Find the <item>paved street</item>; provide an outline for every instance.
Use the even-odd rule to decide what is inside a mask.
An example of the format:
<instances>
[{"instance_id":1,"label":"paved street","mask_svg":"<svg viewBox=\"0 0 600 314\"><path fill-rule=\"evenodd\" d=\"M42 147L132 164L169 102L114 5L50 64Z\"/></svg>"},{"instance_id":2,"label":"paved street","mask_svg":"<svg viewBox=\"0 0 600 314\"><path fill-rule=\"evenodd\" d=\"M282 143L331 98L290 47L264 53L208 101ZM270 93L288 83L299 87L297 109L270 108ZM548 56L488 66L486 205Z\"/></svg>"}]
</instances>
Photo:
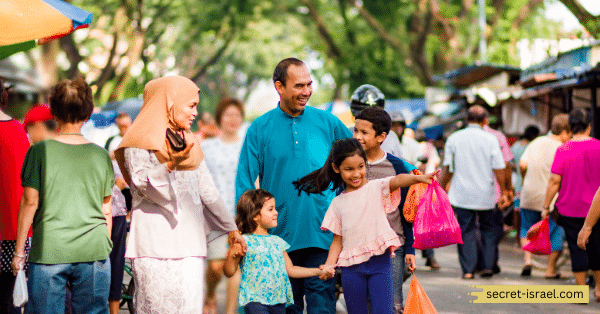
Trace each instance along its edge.
<instances>
[{"instance_id":1,"label":"paved street","mask_svg":"<svg viewBox=\"0 0 600 314\"><path fill-rule=\"evenodd\" d=\"M585 305L575 304L491 304L469 303L477 297L468 295L476 290L469 285L536 285L571 284L572 276L569 263L561 267L561 274L568 278L560 280L548 280L543 278L544 272L534 269L531 279L523 279L520 275L522 264L522 257L520 250L516 247L514 238L505 238L501 244L501 250L500 265L502 272L490 279L482 279L477 276L475 280L464 280L460 278L461 273L455 246L436 249L436 256L442 267L439 271L432 271L424 266L424 261L417 251L417 261L418 265L417 276L429 297L440 314L460 314L498 313L506 314L529 313L533 314L540 313L575 313L579 314L600 313L600 304L593 300L592 292L590 288L590 303ZM221 284L218 289L219 313L224 313L223 305L225 296L225 285ZM404 283L405 298L410 284L410 279ZM342 303L338 303L338 313L344 313ZM128 313L126 309L119 313Z\"/></svg>"}]
</instances>

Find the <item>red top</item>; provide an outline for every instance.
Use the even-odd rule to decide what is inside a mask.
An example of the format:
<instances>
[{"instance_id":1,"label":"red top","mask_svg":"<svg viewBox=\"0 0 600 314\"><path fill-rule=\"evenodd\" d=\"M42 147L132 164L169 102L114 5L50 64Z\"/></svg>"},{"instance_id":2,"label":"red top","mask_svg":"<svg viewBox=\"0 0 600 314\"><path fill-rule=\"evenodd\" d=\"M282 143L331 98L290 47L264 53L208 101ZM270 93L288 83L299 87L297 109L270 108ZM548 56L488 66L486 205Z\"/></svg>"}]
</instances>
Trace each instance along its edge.
<instances>
[{"instance_id":1,"label":"red top","mask_svg":"<svg viewBox=\"0 0 600 314\"><path fill-rule=\"evenodd\" d=\"M30 145L27 135L22 125L15 120L4 121L0 121L0 225L0 240L16 240L17 232L17 220L20 203L23 191L20 175L26 153ZM31 236L31 229L28 235Z\"/></svg>"}]
</instances>

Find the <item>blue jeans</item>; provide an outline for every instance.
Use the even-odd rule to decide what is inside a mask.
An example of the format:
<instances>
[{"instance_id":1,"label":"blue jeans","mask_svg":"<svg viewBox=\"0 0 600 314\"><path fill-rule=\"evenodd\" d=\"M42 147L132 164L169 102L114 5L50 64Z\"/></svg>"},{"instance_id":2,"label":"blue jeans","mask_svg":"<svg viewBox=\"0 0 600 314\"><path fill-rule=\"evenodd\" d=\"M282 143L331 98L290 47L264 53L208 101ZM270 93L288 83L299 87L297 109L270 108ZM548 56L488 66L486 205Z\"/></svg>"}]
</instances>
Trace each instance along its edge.
<instances>
[{"instance_id":1,"label":"blue jeans","mask_svg":"<svg viewBox=\"0 0 600 314\"><path fill-rule=\"evenodd\" d=\"M29 263L28 278L29 300L25 308L25 314L62 314L65 310L65 288L68 281L72 286L72 306L74 314L104 314L109 312L108 303L111 270L109 258L101 261L83 263L61 264L45 264Z\"/></svg>"},{"instance_id":2,"label":"blue jeans","mask_svg":"<svg viewBox=\"0 0 600 314\"><path fill-rule=\"evenodd\" d=\"M395 254L396 256L391 259L392 263L392 270L393 282L394 296L393 298L394 308L398 310L403 308L403 293L402 289L405 267L405 254L404 245L395 249Z\"/></svg>"},{"instance_id":3,"label":"blue jeans","mask_svg":"<svg viewBox=\"0 0 600 314\"><path fill-rule=\"evenodd\" d=\"M304 307L304 297L306 297L307 309L308 314L336 314L335 283L335 278L323 281L316 277L309 277L304 279L290 278L294 300L294 304L286 307L286 313L291 314L302 314ZM328 255L328 251L320 248L306 248L289 252L288 254L293 265L311 268L316 268L325 263Z\"/></svg>"},{"instance_id":4,"label":"blue jeans","mask_svg":"<svg viewBox=\"0 0 600 314\"><path fill-rule=\"evenodd\" d=\"M372 309L372 313L381 314L393 314L393 304L394 292L392 276L392 265L389 253L386 252L381 255L373 256L367 261L359 264L346 267L342 267L341 277L347 308L349 314L363 314L368 313L368 303L369 299Z\"/></svg>"},{"instance_id":5,"label":"blue jeans","mask_svg":"<svg viewBox=\"0 0 600 314\"><path fill-rule=\"evenodd\" d=\"M245 314L285 314L285 303L278 304L272 305L267 305L256 302L249 302L244 307Z\"/></svg>"},{"instance_id":6,"label":"blue jeans","mask_svg":"<svg viewBox=\"0 0 600 314\"><path fill-rule=\"evenodd\" d=\"M463 274L470 273L474 273L478 264L477 235L478 230L481 235L482 257L482 269L491 271L497 259L497 247L502 234L501 223L498 229L497 216L500 211L496 209L484 210L472 210L453 206L461 231L463 244L457 244L459 259Z\"/></svg>"}]
</instances>

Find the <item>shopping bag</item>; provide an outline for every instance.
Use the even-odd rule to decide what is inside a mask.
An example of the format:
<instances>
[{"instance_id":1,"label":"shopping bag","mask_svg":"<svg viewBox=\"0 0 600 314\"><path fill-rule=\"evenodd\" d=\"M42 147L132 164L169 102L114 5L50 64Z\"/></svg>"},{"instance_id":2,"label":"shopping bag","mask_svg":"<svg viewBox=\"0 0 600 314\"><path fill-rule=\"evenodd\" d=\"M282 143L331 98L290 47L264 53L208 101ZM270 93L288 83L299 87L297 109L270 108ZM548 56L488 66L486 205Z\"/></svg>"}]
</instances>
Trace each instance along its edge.
<instances>
[{"instance_id":1,"label":"shopping bag","mask_svg":"<svg viewBox=\"0 0 600 314\"><path fill-rule=\"evenodd\" d=\"M548 217L535 224L531 227L527 233L527 239L531 241L522 247L523 249L537 255L549 255L551 252L551 245L549 233L549 219Z\"/></svg>"},{"instance_id":2,"label":"shopping bag","mask_svg":"<svg viewBox=\"0 0 600 314\"><path fill-rule=\"evenodd\" d=\"M28 301L28 294L27 283L25 273L23 269L18 271L16 278L13 293L13 303L15 307L21 307L25 305Z\"/></svg>"},{"instance_id":3,"label":"shopping bag","mask_svg":"<svg viewBox=\"0 0 600 314\"><path fill-rule=\"evenodd\" d=\"M423 196L420 201L414 225L414 242L413 247L419 249L429 249L442 247L454 244L463 244L461 230L447 195L438 182L435 179L427 188Z\"/></svg>"},{"instance_id":4,"label":"shopping bag","mask_svg":"<svg viewBox=\"0 0 600 314\"><path fill-rule=\"evenodd\" d=\"M407 222L413 223L415 219L420 201L426 190L428 185L424 183L417 183L410 186L403 206L403 214ZM415 175L421 175L422 173L416 169L411 172Z\"/></svg>"},{"instance_id":5,"label":"shopping bag","mask_svg":"<svg viewBox=\"0 0 600 314\"><path fill-rule=\"evenodd\" d=\"M406 305L404 309L404 314L437 314L437 311L421 286L413 272L411 281L406 301Z\"/></svg>"}]
</instances>

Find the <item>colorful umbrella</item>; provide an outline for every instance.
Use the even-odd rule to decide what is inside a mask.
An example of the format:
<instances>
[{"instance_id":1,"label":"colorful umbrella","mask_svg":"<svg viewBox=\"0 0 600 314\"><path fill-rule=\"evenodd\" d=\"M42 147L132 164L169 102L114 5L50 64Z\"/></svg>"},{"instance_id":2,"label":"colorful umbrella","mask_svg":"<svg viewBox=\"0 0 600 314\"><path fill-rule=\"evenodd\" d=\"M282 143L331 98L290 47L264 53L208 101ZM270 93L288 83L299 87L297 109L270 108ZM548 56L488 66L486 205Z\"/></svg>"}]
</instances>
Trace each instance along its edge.
<instances>
[{"instance_id":1,"label":"colorful umbrella","mask_svg":"<svg viewBox=\"0 0 600 314\"><path fill-rule=\"evenodd\" d=\"M2 0L0 3L0 59L5 58L14 53L35 47L37 39L37 44L43 44L53 39L59 38L68 34L80 28L86 28L92 22L92 15L91 13L59 0Z\"/></svg>"}]
</instances>

